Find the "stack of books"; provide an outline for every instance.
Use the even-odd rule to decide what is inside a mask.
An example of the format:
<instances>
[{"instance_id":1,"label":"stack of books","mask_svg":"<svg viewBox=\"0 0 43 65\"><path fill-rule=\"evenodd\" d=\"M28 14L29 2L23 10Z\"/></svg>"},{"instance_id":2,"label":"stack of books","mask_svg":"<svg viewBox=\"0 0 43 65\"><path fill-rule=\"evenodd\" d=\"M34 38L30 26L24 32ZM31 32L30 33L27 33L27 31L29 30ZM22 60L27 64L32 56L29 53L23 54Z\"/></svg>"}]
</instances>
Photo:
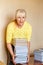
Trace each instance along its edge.
<instances>
[{"instance_id":1,"label":"stack of books","mask_svg":"<svg viewBox=\"0 0 43 65\"><path fill-rule=\"evenodd\" d=\"M27 55L28 51L27 46L15 46L16 51L16 55L15 62L18 63L26 63L27 61Z\"/></svg>"},{"instance_id":2,"label":"stack of books","mask_svg":"<svg viewBox=\"0 0 43 65\"><path fill-rule=\"evenodd\" d=\"M28 51L27 42L23 39L18 39L17 38L15 47L16 53L16 58L13 60L17 63L27 63L27 59Z\"/></svg>"},{"instance_id":3,"label":"stack of books","mask_svg":"<svg viewBox=\"0 0 43 65\"><path fill-rule=\"evenodd\" d=\"M34 51L34 60L39 61L43 63L43 48L41 48L39 49Z\"/></svg>"}]
</instances>

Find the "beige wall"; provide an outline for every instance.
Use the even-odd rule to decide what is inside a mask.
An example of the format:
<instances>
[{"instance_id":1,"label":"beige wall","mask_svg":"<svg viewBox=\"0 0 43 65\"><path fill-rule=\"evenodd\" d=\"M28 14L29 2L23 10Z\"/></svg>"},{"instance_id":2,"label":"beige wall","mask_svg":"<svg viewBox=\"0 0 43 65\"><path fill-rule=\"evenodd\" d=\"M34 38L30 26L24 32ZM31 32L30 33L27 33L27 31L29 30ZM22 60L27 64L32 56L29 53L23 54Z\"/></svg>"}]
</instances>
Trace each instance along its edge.
<instances>
[{"instance_id":1,"label":"beige wall","mask_svg":"<svg viewBox=\"0 0 43 65\"><path fill-rule=\"evenodd\" d=\"M43 0L0 0L0 60L2 60L5 64L7 59L6 53L5 46L5 44L4 40L6 40L4 38L6 25L7 25L10 19L10 18L14 18L15 10L19 8L22 8L26 10L27 12L27 21L29 21L32 26L33 30L32 33L31 46L31 52L35 51L34 50L34 49L39 48L43 48Z\"/></svg>"}]
</instances>

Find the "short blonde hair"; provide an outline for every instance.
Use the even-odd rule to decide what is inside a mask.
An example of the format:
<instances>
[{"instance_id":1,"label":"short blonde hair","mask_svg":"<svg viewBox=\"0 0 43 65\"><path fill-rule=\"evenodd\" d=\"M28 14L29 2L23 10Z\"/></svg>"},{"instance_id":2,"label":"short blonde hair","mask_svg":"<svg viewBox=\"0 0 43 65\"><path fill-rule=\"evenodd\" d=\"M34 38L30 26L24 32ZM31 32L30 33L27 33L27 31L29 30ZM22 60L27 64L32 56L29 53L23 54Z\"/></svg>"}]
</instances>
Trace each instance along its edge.
<instances>
[{"instance_id":1,"label":"short blonde hair","mask_svg":"<svg viewBox=\"0 0 43 65\"><path fill-rule=\"evenodd\" d=\"M25 18L26 16L26 11L23 9L17 9L15 15L15 19L16 17L18 12L23 13L25 13Z\"/></svg>"}]
</instances>

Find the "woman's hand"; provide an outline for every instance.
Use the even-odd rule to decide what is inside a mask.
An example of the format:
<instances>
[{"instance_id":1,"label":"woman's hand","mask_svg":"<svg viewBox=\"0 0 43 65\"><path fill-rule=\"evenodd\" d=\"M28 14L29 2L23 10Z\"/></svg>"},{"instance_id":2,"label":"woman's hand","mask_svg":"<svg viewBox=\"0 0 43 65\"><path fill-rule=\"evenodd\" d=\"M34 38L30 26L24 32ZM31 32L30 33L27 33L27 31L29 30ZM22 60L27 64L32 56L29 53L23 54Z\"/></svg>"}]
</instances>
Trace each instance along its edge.
<instances>
[{"instance_id":1,"label":"woman's hand","mask_svg":"<svg viewBox=\"0 0 43 65\"><path fill-rule=\"evenodd\" d=\"M14 65L16 65L16 62L14 60L16 57L16 55L13 55L12 57L12 61Z\"/></svg>"},{"instance_id":2,"label":"woman's hand","mask_svg":"<svg viewBox=\"0 0 43 65\"><path fill-rule=\"evenodd\" d=\"M27 62L29 62L29 57L27 57Z\"/></svg>"}]
</instances>

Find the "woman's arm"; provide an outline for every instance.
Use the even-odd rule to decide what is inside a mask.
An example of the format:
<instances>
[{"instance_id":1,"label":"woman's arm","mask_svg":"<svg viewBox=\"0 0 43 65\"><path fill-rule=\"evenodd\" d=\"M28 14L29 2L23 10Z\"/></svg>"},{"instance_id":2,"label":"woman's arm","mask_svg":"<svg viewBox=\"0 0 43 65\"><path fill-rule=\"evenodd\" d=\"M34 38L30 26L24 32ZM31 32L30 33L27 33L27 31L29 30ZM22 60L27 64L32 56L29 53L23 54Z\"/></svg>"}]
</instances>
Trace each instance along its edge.
<instances>
[{"instance_id":1,"label":"woman's arm","mask_svg":"<svg viewBox=\"0 0 43 65\"><path fill-rule=\"evenodd\" d=\"M27 42L28 50L28 63L30 60L30 42Z\"/></svg>"},{"instance_id":2,"label":"woman's arm","mask_svg":"<svg viewBox=\"0 0 43 65\"><path fill-rule=\"evenodd\" d=\"M13 64L15 64L14 60L15 56L11 45L10 43L7 43L7 48L12 58L12 59Z\"/></svg>"}]
</instances>

